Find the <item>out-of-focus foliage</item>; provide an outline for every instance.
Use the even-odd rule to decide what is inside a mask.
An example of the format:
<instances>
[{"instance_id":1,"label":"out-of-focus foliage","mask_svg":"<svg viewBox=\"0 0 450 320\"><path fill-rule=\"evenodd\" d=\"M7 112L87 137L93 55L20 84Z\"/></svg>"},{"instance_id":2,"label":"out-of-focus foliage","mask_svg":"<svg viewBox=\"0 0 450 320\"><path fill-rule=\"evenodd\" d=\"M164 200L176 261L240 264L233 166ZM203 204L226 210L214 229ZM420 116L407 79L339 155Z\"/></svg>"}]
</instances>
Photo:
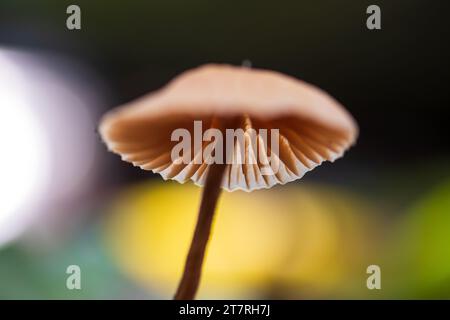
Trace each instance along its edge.
<instances>
[{"instance_id":1,"label":"out-of-focus foliage","mask_svg":"<svg viewBox=\"0 0 450 320\"><path fill-rule=\"evenodd\" d=\"M450 184L447 182L424 194L396 216L381 214L380 208L356 195L331 186L305 184L279 187L267 191L224 193L220 201L206 260L200 294L202 298L444 298L450 297L450 235ZM0 298L7 299L41 298L45 299L58 298L170 298L179 278L194 226L201 189L190 185L180 185L173 183L152 182L130 187L111 197L112 201L100 218L91 221L91 226L74 233L57 244L21 241L0 250ZM73 264L80 265L82 273L82 290L67 290L66 285L66 267ZM381 267L382 290L367 290L366 285L366 267L374 263Z\"/></svg>"},{"instance_id":2,"label":"out-of-focus foliage","mask_svg":"<svg viewBox=\"0 0 450 320\"><path fill-rule=\"evenodd\" d=\"M376 213L375 207L357 195L331 187L308 185L301 187L292 187L285 197L285 203L292 220L290 224L292 231L295 235L292 243L288 243L290 254L284 261L272 283L279 292L274 291L275 297L285 298L344 297L359 297L369 295L365 286L366 276L365 269L373 260L377 260L379 241L377 233L382 223Z\"/></svg>"},{"instance_id":3,"label":"out-of-focus foliage","mask_svg":"<svg viewBox=\"0 0 450 320\"><path fill-rule=\"evenodd\" d=\"M129 298L133 288L117 270L112 262L104 252L98 238L97 228L90 228L62 246L55 246L50 251L36 243L32 246L23 246L17 245L1 249L0 254L0 299L91 299L114 298ZM69 265L78 265L81 270L81 290L67 290L66 281L69 276L66 272Z\"/></svg>"},{"instance_id":4,"label":"out-of-focus foliage","mask_svg":"<svg viewBox=\"0 0 450 320\"><path fill-rule=\"evenodd\" d=\"M333 296L354 294L365 286L366 253L370 252L371 240L370 224L362 219L369 216L371 208L355 196L337 190L310 186L286 188L281 192L277 189L246 193L240 192L224 193L220 202L205 262L200 297L237 298L272 297L299 298L303 296ZM111 208L112 216L106 224L106 235L113 254L124 271L138 282L158 291L165 297L171 295L179 279L193 232L201 189L192 185L180 185L173 183L152 183L137 186L120 195Z\"/></svg>"},{"instance_id":5,"label":"out-of-focus foliage","mask_svg":"<svg viewBox=\"0 0 450 320\"><path fill-rule=\"evenodd\" d=\"M450 297L450 181L446 181L417 201L412 206L399 224L399 230L395 241L397 249L391 257L391 264L396 264L396 270L398 278L399 294L404 297L423 298Z\"/></svg>"}]
</instances>

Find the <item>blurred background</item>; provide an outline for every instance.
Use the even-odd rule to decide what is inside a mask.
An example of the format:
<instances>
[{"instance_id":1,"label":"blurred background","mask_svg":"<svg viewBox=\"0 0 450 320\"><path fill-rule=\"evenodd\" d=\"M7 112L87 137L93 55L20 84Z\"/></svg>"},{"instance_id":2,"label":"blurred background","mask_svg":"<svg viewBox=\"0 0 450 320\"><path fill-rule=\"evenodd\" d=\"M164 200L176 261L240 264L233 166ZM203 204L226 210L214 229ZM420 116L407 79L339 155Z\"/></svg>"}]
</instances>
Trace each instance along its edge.
<instances>
[{"instance_id":1,"label":"blurred background","mask_svg":"<svg viewBox=\"0 0 450 320\"><path fill-rule=\"evenodd\" d=\"M414 298L450 299L450 149L448 138L449 100L449 27L445 17L449 3L442 1L246 1L241 3L204 1L125 1L0 0L0 299L134 299L170 299L180 276L195 221L201 190L191 184L178 185L122 162L119 157L107 152L96 131L100 116L109 109L157 89L180 72L208 62L239 64L248 58L254 67L276 70L313 83L332 94L355 116L361 129L358 144L334 164L325 163L299 181L267 191L226 193L221 199L204 269L199 298L347 299ZM366 27L366 7L372 3L381 6L383 30L369 31ZM66 29L67 8L71 3L81 7L81 30ZM381 266L381 290L366 289L367 268L371 264ZM67 266L78 265L81 269L81 290L66 289Z\"/></svg>"}]
</instances>

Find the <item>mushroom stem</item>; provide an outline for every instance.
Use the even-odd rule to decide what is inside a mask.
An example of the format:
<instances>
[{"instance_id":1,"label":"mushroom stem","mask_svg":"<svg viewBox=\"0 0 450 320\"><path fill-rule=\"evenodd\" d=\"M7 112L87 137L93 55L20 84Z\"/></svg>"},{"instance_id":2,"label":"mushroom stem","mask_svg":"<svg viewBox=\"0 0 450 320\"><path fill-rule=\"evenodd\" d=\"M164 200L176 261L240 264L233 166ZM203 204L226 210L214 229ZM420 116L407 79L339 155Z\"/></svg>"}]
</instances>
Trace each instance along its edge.
<instances>
[{"instance_id":1,"label":"mushroom stem","mask_svg":"<svg viewBox=\"0 0 450 320\"><path fill-rule=\"evenodd\" d=\"M212 223L217 202L221 192L221 185L226 166L225 164L212 164L209 168L207 175L196 225L195 230L185 265L183 275L174 298L176 300L190 300L194 299L199 285L201 273L206 247L209 237Z\"/></svg>"}]
</instances>

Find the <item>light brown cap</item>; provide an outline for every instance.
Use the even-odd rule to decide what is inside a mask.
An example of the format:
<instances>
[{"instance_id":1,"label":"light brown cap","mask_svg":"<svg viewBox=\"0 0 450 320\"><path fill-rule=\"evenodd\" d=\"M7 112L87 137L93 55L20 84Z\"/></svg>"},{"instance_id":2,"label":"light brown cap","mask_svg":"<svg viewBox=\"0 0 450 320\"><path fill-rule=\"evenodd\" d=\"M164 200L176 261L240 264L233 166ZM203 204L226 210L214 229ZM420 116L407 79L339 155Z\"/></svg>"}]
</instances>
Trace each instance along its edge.
<instances>
[{"instance_id":1,"label":"light brown cap","mask_svg":"<svg viewBox=\"0 0 450 320\"><path fill-rule=\"evenodd\" d=\"M230 191L241 189L248 191L263 188L269 188L278 183L283 184L300 178L307 172L327 160L332 161L342 156L344 151L354 144L358 131L356 123L350 114L333 98L317 87L277 72L224 65L206 65L187 71L178 76L162 89L109 112L102 120L100 126L100 134L110 150L121 155L123 160L130 162L142 169L160 173L164 179L173 179L182 183L192 179L197 185L203 185L209 165L204 162L197 164L193 162L186 164L173 163L171 159L171 150L179 142L171 140L171 133L178 128L184 128L192 132L195 119L203 122L203 130L213 127L221 130L241 128L245 131L250 128L259 129L279 129L279 158L280 170L274 175L262 175L259 165L246 163L242 164L228 164L222 184L223 188ZM252 141L246 134L245 157L251 156L251 147ZM203 142L202 151L207 145L211 142Z\"/></svg>"}]
</instances>

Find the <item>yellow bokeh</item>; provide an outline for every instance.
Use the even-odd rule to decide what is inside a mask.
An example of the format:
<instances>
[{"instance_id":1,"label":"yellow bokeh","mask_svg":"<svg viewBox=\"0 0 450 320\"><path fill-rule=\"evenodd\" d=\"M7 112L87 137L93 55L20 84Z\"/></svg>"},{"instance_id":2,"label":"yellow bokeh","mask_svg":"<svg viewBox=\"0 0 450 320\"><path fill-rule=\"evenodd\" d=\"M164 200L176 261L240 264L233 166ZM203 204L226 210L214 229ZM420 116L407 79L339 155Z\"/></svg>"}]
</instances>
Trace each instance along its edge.
<instances>
[{"instance_id":1,"label":"yellow bokeh","mask_svg":"<svg viewBox=\"0 0 450 320\"><path fill-rule=\"evenodd\" d=\"M265 298L277 283L301 290L302 286L319 290L327 290L336 285L351 268L345 250L351 250L356 254L358 243L364 243L364 231L350 232L346 229L356 230L362 226L358 218L361 208L352 197L320 188L293 187L281 186L276 188L249 193L241 192L223 193L218 205L210 241L207 251L198 298ZM118 196L111 206L111 213L105 224L105 233L108 247L121 268L140 285L146 286L168 299L175 290L182 271L194 228L202 189L189 184L183 185L170 182L151 182L132 187Z\"/></svg>"}]
</instances>

